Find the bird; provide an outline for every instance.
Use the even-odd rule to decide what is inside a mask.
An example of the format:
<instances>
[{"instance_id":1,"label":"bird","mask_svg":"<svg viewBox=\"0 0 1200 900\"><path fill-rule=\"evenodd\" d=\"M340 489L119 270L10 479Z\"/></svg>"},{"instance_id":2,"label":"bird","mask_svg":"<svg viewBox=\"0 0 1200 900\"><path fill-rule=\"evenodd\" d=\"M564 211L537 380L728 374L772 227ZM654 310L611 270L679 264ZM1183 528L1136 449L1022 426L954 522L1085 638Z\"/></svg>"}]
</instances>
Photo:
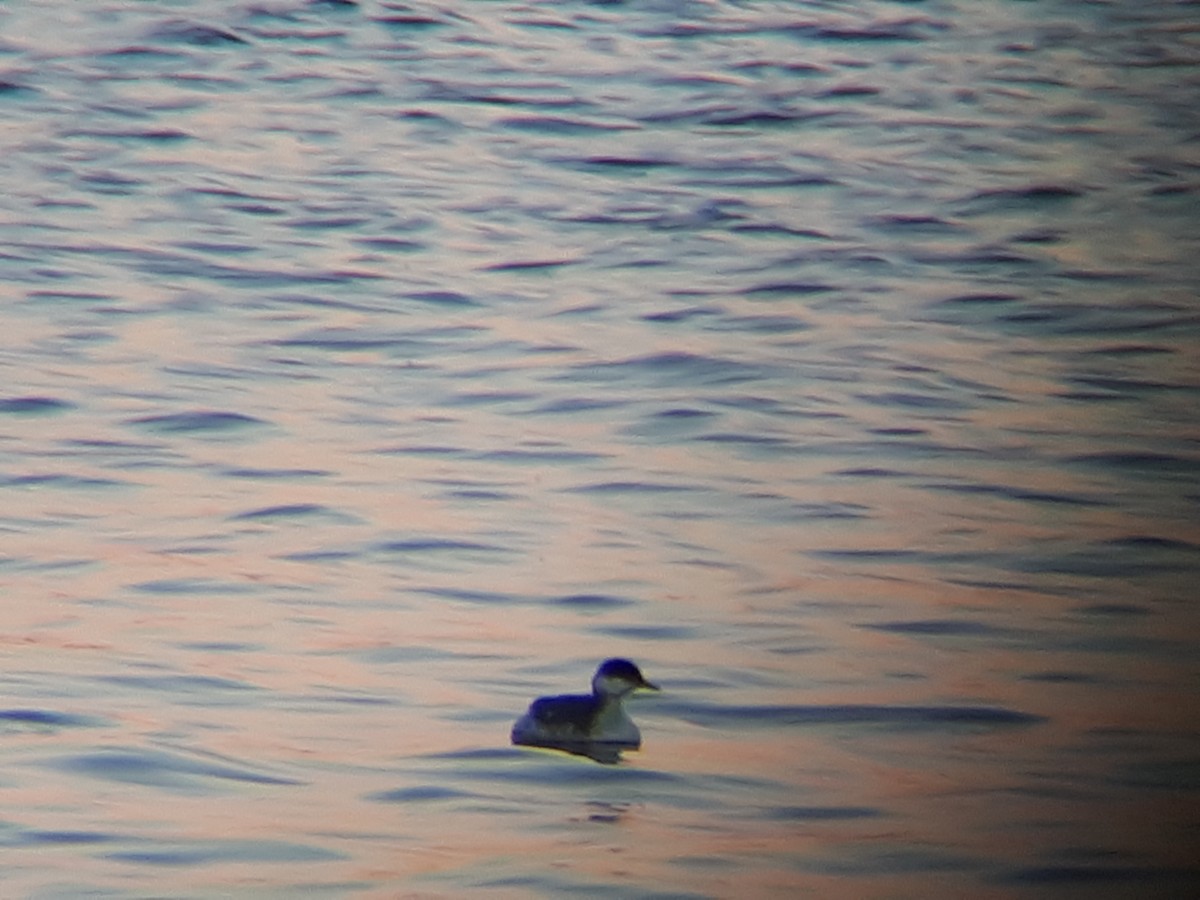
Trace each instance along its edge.
<instances>
[{"instance_id":1,"label":"bird","mask_svg":"<svg viewBox=\"0 0 1200 900\"><path fill-rule=\"evenodd\" d=\"M637 689L659 690L658 686L646 680L636 665L627 659L611 658L601 663L592 679L592 693L588 695L562 695L542 697L533 701L526 712L513 726L511 737L513 744L569 749L595 744L609 745L629 749L640 749L641 737L639 729L623 710L622 700Z\"/></svg>"}]
</instances>

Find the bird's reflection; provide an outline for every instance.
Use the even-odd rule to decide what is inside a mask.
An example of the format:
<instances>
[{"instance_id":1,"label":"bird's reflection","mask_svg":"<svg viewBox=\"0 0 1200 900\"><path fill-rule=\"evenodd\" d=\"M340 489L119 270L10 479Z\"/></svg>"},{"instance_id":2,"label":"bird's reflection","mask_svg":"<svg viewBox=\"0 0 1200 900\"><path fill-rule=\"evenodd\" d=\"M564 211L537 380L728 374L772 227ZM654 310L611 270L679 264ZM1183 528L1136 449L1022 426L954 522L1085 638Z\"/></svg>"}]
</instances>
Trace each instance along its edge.
<instances>
[{"instance_id":1,"label":"bird's reflection","mask_svg":"<svg viewBox=\"0 0 1200 900\"><path fill-rule=\"evenodd\" d=\"M614 765L621 762L623 751L639 749L639 744L604 741L572 740L520 740L514 736L513 745L560 751L573 755L589 758L596 762L607 765Z\"/></svg>"}]
</instances>

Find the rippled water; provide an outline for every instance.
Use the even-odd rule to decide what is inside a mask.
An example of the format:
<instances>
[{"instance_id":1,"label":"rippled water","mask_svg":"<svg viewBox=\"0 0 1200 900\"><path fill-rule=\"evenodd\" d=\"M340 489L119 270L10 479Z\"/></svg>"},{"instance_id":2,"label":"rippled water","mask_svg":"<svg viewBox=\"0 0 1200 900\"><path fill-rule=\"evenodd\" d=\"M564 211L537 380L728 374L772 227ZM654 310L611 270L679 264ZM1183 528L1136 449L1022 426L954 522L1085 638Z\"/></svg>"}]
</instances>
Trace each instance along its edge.
<instances>
[{"instance_id":1,"label":"rippled water","mask_svg":"<svg viewBox=\"0 0 1200 900\"><path fill-rule=\"evenodd\" d=\"M1190 3L794 2L130 2L39 0L0 9L1 189L0 506L0 742L4 895L17 897L1184 897L1200 889L1200 666L1195 585L1200 577L1197 256L1200 251L1200 32ZM509 725L534 695L583 689L598 659L632 657L664 692L631 702L645 745L615 765L508 745Z\"/></svg>"}]
</instances>

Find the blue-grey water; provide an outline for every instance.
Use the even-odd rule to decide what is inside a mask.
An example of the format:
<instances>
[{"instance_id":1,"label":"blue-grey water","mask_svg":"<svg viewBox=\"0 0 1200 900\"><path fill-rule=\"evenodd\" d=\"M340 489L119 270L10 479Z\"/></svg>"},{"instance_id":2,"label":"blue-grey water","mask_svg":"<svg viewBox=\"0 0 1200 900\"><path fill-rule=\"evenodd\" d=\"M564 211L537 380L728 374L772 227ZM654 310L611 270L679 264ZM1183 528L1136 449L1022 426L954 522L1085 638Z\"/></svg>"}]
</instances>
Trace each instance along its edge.
<instances>
[{"instance_id":1,"label":"blue-grey water","mask_svg":"<svg viewBox=\"0 0 1200 900\"><path fill-rule=\"evenodd\" d=\"M1015 898L1193 897L1200 891L1200 266L1200 32L1194 3L964 0L914 2L195 0L29 0L0 7L0 863L4 898L296 897ZM630 701L645 745L616 764L509 745L509 725L536 694L582 690L599 659L628 655L665 690Z\"/></svg>"}]
</instances>

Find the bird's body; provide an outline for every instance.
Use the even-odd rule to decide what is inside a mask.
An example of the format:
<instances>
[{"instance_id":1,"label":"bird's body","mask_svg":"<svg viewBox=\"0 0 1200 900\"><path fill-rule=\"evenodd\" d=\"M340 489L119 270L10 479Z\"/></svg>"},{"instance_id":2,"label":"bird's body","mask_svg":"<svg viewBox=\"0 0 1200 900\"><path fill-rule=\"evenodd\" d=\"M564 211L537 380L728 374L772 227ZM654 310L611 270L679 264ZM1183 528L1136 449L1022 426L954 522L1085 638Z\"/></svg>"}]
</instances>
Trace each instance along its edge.
<instances>
[{"instance_id":1,"label":"bird's body","mask_svg":"<svg viewBox=\"0 0 1200 900\"><path fill-rule=\"evenodd\" d=\"M538 698L515 724L512 731L512 743L539 746L557 746L596 743L610 744L635 749L641 745L640 730L624 711L622 703L624 698L638 688L657 690L656 686L647 681L633 663L622 659L610 659L601 664L592 681L593 692L589 695L563 695Z\"/></svg>"}]
</instances>

